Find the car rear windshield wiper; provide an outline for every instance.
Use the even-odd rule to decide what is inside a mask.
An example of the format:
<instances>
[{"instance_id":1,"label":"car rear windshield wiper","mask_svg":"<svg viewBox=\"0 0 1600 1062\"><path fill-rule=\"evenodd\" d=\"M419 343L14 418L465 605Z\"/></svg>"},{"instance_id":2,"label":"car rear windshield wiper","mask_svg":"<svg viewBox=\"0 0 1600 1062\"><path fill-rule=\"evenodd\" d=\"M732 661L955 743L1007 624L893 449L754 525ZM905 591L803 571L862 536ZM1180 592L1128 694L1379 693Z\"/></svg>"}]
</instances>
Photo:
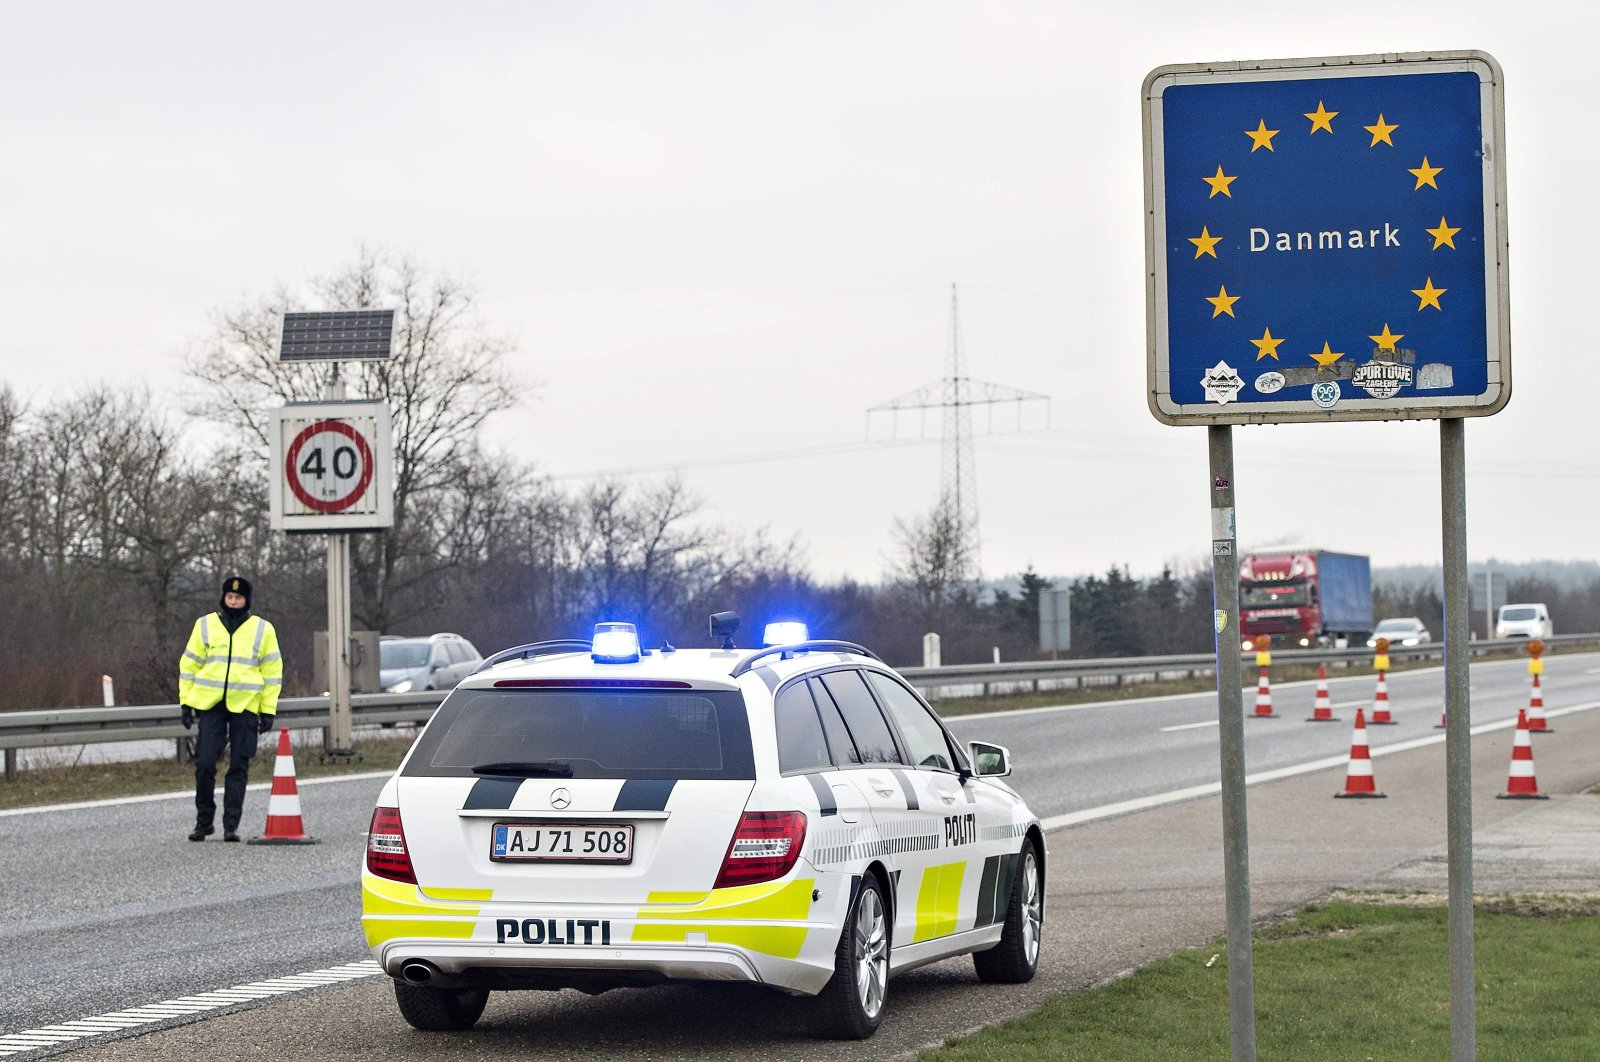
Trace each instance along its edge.
<instances>
[{"instance_id":1,"label":"car rear windshield wiper","mask_svg":"<svg viewBox=\"0 0 1600 1062\"><path fill-rule=\"evenodd\" d=\"M480 775L500 775L534 777L572 777L573 772L570 762L554 760L542 761L518 761L496 762L477 765L472 768L473 772Z\"/></svg>"}]
</instances>

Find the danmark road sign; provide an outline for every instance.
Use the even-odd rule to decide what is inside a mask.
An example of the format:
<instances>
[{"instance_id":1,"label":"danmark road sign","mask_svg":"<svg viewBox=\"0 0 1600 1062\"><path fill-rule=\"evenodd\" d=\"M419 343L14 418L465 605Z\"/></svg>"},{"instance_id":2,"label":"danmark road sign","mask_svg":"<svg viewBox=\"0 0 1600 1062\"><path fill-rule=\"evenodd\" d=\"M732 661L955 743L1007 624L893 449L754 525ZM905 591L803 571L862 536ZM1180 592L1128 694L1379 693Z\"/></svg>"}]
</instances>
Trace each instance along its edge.
<instances>
[{"instance_id":1,"label":"danmark road sign","mask_svg":"<svg viewBox=\"0 0 1600 1062\"><path fill-rule=\"evenodd\" d=\"M1510 399L1510 377L1503 144L1503 82L1497 62L1482 52L1443 52L1172 66L1153 70L1144 83L1148 290L1148 400L1156 418L1171 425L1436 418L1493 414Z\"/></svg>"}]
</instances>

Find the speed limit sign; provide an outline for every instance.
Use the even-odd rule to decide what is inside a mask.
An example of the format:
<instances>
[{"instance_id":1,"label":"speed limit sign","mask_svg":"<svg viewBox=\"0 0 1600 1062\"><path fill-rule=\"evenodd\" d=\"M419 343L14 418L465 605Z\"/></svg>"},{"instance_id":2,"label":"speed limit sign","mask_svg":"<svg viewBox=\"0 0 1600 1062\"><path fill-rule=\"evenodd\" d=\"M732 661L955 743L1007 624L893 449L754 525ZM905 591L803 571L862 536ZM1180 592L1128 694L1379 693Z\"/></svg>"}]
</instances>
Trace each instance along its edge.
<instances>
[{"instance_id":1,"label":"speed limit sign","mask_svg":"<svg viewBox=\"0 0 1600 1062\"><path fill-rule=\"evenodd\" d=\"M274 411L274 427L271 437L271 486L272 526L278 530L317 532L367 530L392 527L392 453L389 413L385 403L360 401L291 404Z\"/></svg>"}]
</instances>

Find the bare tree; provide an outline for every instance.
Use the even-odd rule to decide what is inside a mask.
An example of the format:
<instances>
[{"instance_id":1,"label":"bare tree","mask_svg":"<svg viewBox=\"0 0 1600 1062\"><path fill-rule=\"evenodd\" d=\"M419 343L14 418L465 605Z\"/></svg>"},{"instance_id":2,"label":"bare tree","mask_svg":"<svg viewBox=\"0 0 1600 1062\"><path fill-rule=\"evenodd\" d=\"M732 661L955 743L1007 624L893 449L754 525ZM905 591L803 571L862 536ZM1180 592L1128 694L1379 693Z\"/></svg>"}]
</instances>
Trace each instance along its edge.
<instances>
[{"instance_id":1,"label":"bare tree","mask_svg":"<svg viewBox=\"0 0 1600 1062\"><path fill-rule=\"evenodd\" d=\"M937 630L955 606L970 603L977 594L969 542L957 510L949 499L942 499L927 515L909 522L896 518L893 536L900 552L891 560L891 578L895 586L908 597L917 616L928 630Z\"/></svg>"},{"instance_id":2,"label":"bare tree","mask_svg":"<svg viewBox=\"0 0 1600 1062\"><path fill-rule=\"evenodd\" d=\"M237 428L241 452L265 470L272 408L284 402L323 399L338 367L332 363L283 363L278 360L277 342L282 314L308 308L392 308L397 311L396 352L389 361L359 363L347 385L358 395L388 403L394 434L394 526L384 534L357 536L353 544L355 595L368 622L381 630L419 606L408 595L427 596L429 576L444 570L428 520L413 527L414 517L430 499L450 491L468 463L479 457L477 433L489 416L514 406L520 391L500 365L511 343L490 334L478 318L474 290L459 280L429 273L413 261L363 249L354 264L312 282L304 295L283 289L252 304L218 314L212 337L188 357L187 372L199 387L191 411Z\"/></svg>"}]
</instances>

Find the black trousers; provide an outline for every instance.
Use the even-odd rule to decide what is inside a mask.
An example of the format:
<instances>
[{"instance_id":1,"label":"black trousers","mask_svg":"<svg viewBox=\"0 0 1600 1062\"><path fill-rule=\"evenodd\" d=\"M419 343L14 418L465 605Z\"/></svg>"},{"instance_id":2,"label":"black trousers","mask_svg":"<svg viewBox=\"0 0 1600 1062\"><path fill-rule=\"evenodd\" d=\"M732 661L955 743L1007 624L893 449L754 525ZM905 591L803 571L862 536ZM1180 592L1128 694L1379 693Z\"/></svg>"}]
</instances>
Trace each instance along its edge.
<instances>
[{"instance_id":1,"label":"black trousers","mask_svg":"<svg viewBox=\"0 0 1600 1062\"><path fill-rule=\"evenodd\" d=\"M252 712L229 713L224 705L220 703L210 709L198 711L198 738L195 749L197 826L203 828L213 826L216 808L214 793L217 763L226 744L231 749L224 783L223 827L225 831L236 831L241 821L250 761L257 751L258 731L258 716Z\"/></svg>"}]
</instances>

